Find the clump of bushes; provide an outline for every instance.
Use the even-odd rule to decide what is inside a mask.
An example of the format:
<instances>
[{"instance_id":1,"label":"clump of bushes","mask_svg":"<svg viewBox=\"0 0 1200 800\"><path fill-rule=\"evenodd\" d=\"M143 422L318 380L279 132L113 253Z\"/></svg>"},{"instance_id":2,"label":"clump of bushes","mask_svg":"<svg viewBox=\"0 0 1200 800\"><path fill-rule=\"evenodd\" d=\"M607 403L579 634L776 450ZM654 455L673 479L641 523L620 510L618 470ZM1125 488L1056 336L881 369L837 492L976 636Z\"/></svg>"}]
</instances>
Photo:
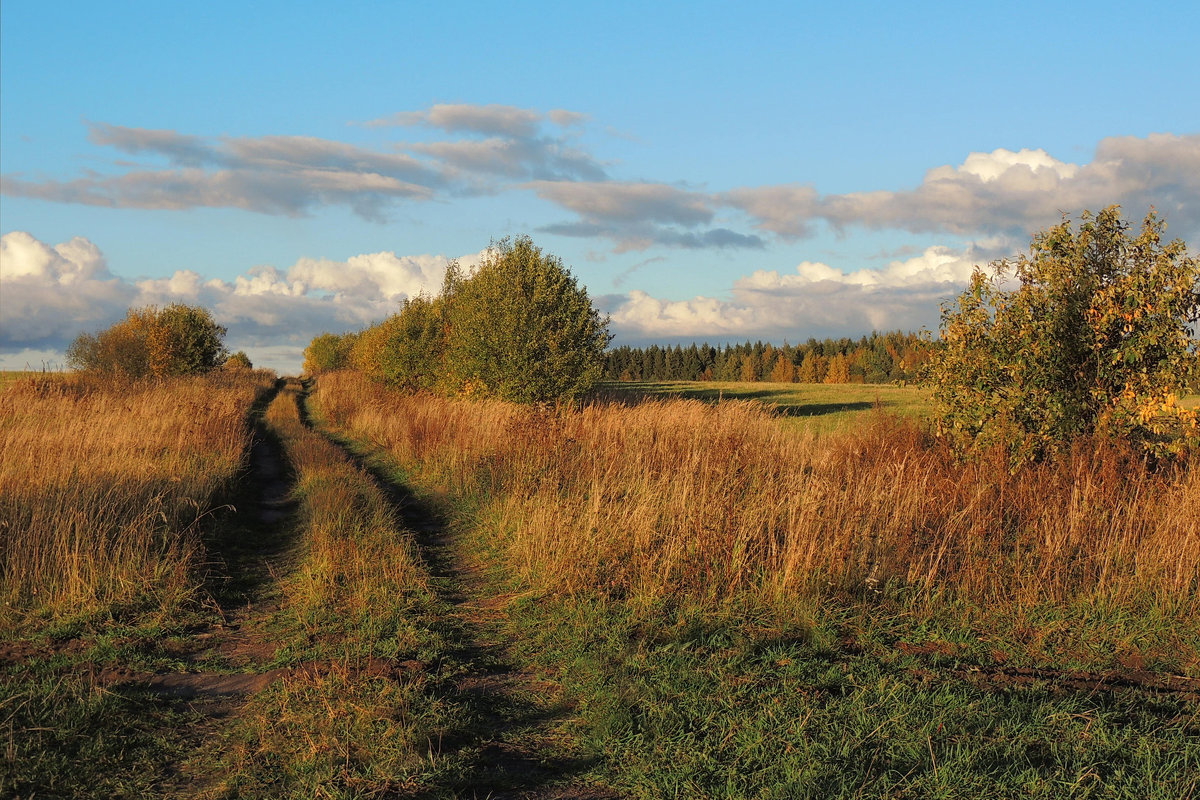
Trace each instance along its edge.
<instances>
[{"instance_id":1,"label":"clump of bushes","mask_svg":"<svg viewBox=\"0 0 1200 800\"><path fill-rule=\"evenodd\" d=\"M253 366L252 362L247 354L243 351L239 350L227 358L223 365L225 369L237 371L252 370Z\"/></svg>"},{"instance_id":2,"label":"clump of bushes","mask_svg":"<svg viewBox=\"0 0 1200 800\"><path fill-rule=\"evenodd\" d=\"M993 263L990 274L977 268L969 288L942 314L941 341L925 375L940 410L939 433L967 449L998 446L1008 450L1014 463L1036 460L1068 449L1076 438L1092 436L1133 441L1155 455L1179 454L1200 444L1197 412L1178 406L1178 399L1200 376L1195 326L1200 317L1200 260L1190 257L1182 240L1163 244L1164 223L1151 211L1135 233L1114 205L1093 216L1085 211L1077 230L1068 220L1033 237L1029 255Z\"/></svg>"},{"instance_id":3,"label":"clump of bushes","mask_svg":"<svg viewBox=\"0 0 1200 800\"><path fill-rule=\"evenodd\" d=\"M451 263L440 295L431 298L421 295L407 300L398 313L360 333L340 335L325 333L315 338L305 352L305 369L310 375L349 367L391 386L409 390L434 390L446 395L474 395L526 403L539 403L580 397L592 388L602 376L605 350L610 340L606 319L595 309L588 295L558 257L542 251L527 236L491 244L481 264L468 273Z\"/></svg>"},{"instance_id":4,"label":"clump of bushes","mask_svg":"<svg viewBox=\"0 0 1200 800\"><path fill-rule=\"evenodd\" d=\"M202 373L223 365L228 355L223 342L227 330L215 322L207 308L173 304L161 309L153 306L130 309L123 320L96 334L82 333L68 347L66 354L67 363L74 369L128 379L177 376ZM249 366L249 358L242 352L241 356Z\"/></svg>"}]
</instances>

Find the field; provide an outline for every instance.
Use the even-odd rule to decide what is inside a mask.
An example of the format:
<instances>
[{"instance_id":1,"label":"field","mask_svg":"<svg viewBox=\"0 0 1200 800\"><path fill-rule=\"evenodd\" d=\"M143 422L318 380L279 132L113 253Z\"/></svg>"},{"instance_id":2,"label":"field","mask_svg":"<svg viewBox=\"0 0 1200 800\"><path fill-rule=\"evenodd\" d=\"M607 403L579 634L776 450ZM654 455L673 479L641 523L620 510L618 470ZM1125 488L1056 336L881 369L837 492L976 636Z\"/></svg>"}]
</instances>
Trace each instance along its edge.
<instances>
[{"instance_id":1,"label":"field","mask_svg":"<svg viewBox=\"0 0 1200 800\"><path fill-rule=\"evenodd\" d=\"M1200 485L1193 463L1153 467L1122 447L1085 443L1061 459L1012 473L1000 457L962 463L924 433L921 392L904 387L747 384L613 384L584 406L543 409L395 393L351 373L324 374L312 385L258 374L111 388L66 376L21 378L0 388L2 584L8 614L0 646L0 796L337 797L1191 797L1200 792Z\"/></svg>"},{"instance_id":2,"label":"field","mask_svg":"<svg viewBox=\"0 0 1200 800\"><path fill-rule=\"evenodd\" d=\"M928 415L929 408L925 392L915 387L886 384L825 384L704 382L626 383L608 382L601 390L615 399L638 398L679 398L715 402L729 400L754 400L772 409L787 427L824 432L846 429L867 412L876 409L904 418L920 418Z\"/></svg>"}]
</instances>

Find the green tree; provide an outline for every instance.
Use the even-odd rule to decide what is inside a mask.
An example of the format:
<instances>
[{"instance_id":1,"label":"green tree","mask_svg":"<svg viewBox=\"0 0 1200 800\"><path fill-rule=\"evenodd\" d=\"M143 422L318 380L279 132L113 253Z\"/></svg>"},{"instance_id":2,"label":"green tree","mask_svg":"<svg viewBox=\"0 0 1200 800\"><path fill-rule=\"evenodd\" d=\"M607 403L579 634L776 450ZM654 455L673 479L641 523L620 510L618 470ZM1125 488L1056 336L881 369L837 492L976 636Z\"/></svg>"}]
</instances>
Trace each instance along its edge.
<instances>
[{"instance_id":1,"label":"green tree","mask_svg":"<svg viewBox=\"0 0 1200 800\"><path fill-rule=\"evenodd\" d=\"M228 354L222 341L228 330L215 322L207 308L173 304L157 312L148 337L150 371L157 377L163 377L201 373L221 366Z\"/></svg>"},{"instance_id":2,"label":"green tree","mask_svg":"<svg viewBox=\"0 0 1200 800\"><path fill-rule=\"evenodd\" d=\"M316 336L305 349L304 354L303 370L306 374L313 375L345 368L350 366L350 355L359 335L349 333L340 335L326 332Z\"/></svg>"},{"instance_id":3,"label":"green tree","mask_svg":"<svg viewBox=\"0 0 1200 800\"><path fill-rule=\"evenodd\" d=\"M591 389L601 376L605 350L610 340L606 318L602 318L583 289L558 257L545 253L526 236L491 244L482 263L467 277L454 267L448 270L443 299L446 304L446 377L450 386L464 393L478 393L520 402L540 402L577 397Z\"/></svg>"},{"instance_id":4,"label":"green tree","mask_svg":"<svg viewBox=\"0 0 1200 800\"><path fill-rule=\"evenodd\" d=\"M443 373L444 323L441 300L418 295L405 301L401 311L360 334L352 349L351 360L356 368L377 379L396 387L412 390L433 388L439 381Z\"/></svg>"},{"instance_id":5,"label":"green tree","mask_svg":"<svg viewBox=\"0 0 1200 800\"><path fill-rule=\"evenodd\" d=\"M1116 205L1094 215L1084 212L1077 230L1069 220L1033 236L1029 254L992 264L991 275L977 268L968 289L942 313L941 342L923 372L940 410L939 431L965 445L1003 444L1017 462L1038 458L1058 450L1077 436L1096 434L1131 438L1155 452L1178 451L1197 440L1197 415L1176 405L1177 394L1199 375L1195 324L1200 316L1200 264L1178 240L1163 245L1164 224L1152 210L1136 233L1122 218Z\"/></svg>"}]
</instances>

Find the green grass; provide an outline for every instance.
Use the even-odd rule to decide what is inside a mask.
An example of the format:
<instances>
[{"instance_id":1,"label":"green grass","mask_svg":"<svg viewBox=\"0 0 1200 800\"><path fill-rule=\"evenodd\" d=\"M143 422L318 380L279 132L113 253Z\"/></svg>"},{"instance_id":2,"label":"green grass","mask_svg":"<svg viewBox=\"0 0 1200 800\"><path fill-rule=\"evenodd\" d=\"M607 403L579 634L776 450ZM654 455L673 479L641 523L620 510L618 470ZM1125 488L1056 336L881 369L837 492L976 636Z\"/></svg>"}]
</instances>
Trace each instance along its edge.
<instances>
[{"instance_id":1,"label":"green grass","mask_svg":"<svg viewBox=\"0 0 1200 800\"><path fill-rule=\"evenodd\" d=\"M1198 633L1173 629L1169 615L1149 609L1106 609L1102 604L1022 609L1002 614L940 598L934 603L901 594L833 595L781 607L686 606L670 602L643 608L585 588L567 595L533 595L505 571L495 524L484 509L489 497L449 496L417 467L406 472L384 457L397 479L446 502L446 515L463 527L466 560L491 565L489 592L521 598L509 606L504 631L522 668L560 681L577 716L571 723L600 779L628 798L1027 798L1183 798L1200 793L1200 714L1193 697L1143 690L1092 690L1066 685L1068 669L1175 672L1193 667L1173 660L1172 652L1194 650ZM1012 680L1003 669L1036 665L1044 670L1028 680ZM811 389L845 393L846 386L783 388L812 402ZM739 384L753 391L771 390L767 385Z\"/></svg>"},{"instance_id":2,"label":"green grass","mask_svg":"<svg viewBox=\"0 0 1200 800\"><path fill-rule=\"evenodd\" d=\"M600 391L618 398L637 398L680 397L711 402L726 400L755 400L774 407L786 424L801 430L810 430L821 433L846 429L878 407L884 411L906 417L922 417L931 413L926 392L916 387L887 384L805 384L726 382L606 382Z\"/></svg>"},{"instance_id":3,"label":"green grass","mask_svg":"<svg viewBox=\"0 0 1200 800\"><path fill-rule=\"evenodd\" d=\"M954 656L915 656L846 639L848 623L862 622L853 609L828 616L812 628L765 626L751 617L721 616L699 609L635 613L606 601L575 598L521 605L514 619L514 639L525 643L529 659L541 668L559 671L581 710L588 740L610 770L608 779L631 798L1073 797L1172 798L1193 796L1200 786L1200 727L1195 706L1178 698L1079 692L1057 693L1052 682L992 689L972 685Z\"/></svg>"}]
</instances>

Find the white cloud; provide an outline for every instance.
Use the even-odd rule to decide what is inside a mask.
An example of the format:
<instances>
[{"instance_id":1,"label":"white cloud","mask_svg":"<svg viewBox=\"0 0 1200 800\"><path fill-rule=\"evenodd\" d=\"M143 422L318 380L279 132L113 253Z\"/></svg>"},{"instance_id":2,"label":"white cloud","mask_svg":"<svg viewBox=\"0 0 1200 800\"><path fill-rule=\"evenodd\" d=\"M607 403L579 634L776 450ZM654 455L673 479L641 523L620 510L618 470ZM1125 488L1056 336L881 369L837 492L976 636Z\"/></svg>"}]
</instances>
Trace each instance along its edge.
<instances>
[{"instance_id":1,"label":"white cloud","mask_svg":"<svg viewBox=\"0 0 1200 800\"><path fill-rule=\"evenodd\" d=\"M1061 179L1070 179L1080 170L1078 165L1058 161L1041 149L1025 149L1015 152L1002 148L989 153L971 153L960 166L955 168L941 167L931 171L926 180L950 177L955 173L975 175L985 182L994 181L1009 175L1024 172L1012 169L1023 167L1036 176L1039 172Z\"/></svg>"},{"instance_id":2,"label":"white cloud","mask_svg":"<svg viewBox=\"0 0 1200 800\"><path fill-rule=\"evenodd\" d=\"M52 248L26 232L15 231L0 238L0 349L35 347L45 342L58 342L77 333L79 328L106 321L128 305L136 290L111 274L99 249L87 239L77 237Z\"/></svg>"},{"instance_id":3,"label":"white cloud","mask_svg":"<svg viewBox=\"0 0 1200 800\"><path fill-rule=\"evenodd\" d=\"M702 296L687 300L663 300L638 291L605 299L619 343L700 339L721 340L755 339L795 341L813 336L859 336L871 330L937 328L939 302L956 296L965 286L975 266L1012 254L1003 240L988 240L961 251L933 245L917 256L892 261L882 268L867 268L846 272L824 263L808 261L798 264L792 273L761 269L732 282L729 301Z\"/></svg>"},{"instance_id":4,"label":"white cloud","mask_svg":"<svg viewBox=\"0 0 1200 800\"><path fill-rule=\"evenodd\" d=\"M1094 211L1119 203L1131 217L1139 217L1152 205L1169 220L1173 234L1191 238L1200 234L1200 135L1153 134L1147 137L1112 137L1100 141L1092 161L1083 165L1061 161L1039 149L1006 150L969 154L961 165L933 167L919 186L909 191L879 191L821 196L810 186L772 186L739 188L719 195L718 201L746 212L758 228L790 239L812 235L814 222L824 221L839 230L850 226L973 235L986 234L1023 235L1059 222L1062 214L1076 215L1086 208Z\"/></svg>"},{"instance_id":5,"label":"white cloud","mask_svg":"<svg viewBox=\"0 0 1200 800\"><path fill-rule=\"evenodd\" d=\"M20 230L0 236L0 358L4 364L35 362L59 356L66 344L80 332L100 329L120 319L129 307L179 302L209 307L217 321L229 329L227 344L232 350L245 349L256 362L267 356L283 369L297 370L302 349L318 332L357 330L396 311L403 300L422 292L433 294L440 290L448 258L431 255L400 256L392 252L361 254L343 261L304 258L284 271L270 266L255 267L229 281L207 278L191 270L180 270L167 277L131 281L111 275L99 247L81 236L53 247ZM471 254L459 260L465 267L478 263L481 254Z\"/></svg>"}]
</instances>

